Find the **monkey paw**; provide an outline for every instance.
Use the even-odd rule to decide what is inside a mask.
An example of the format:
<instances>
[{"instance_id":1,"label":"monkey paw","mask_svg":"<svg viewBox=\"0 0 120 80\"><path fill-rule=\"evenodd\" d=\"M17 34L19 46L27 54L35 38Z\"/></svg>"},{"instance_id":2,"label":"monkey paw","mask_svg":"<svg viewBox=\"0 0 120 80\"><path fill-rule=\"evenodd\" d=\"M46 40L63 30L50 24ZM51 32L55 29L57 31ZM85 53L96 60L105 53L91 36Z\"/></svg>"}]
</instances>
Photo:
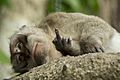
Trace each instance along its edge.
<instances>
[{"instance_id":1,"label":"monkey paw","mask_svg":"<svg viewBox=\"0 0 120 80\"><path fill-rule=\"evenodd\" d=\"M82 54L91 53L100 52L104 52L104 49L102 45L100 40L95 38L90 37L86 39L85 39L80 42L80 46Z\"/></svg>"},{"instance_id":2,"label":"monkey paw","mask_svg":"<svg viewBox=\"0 0 120 80\"><path fill-rule=\"evenodd\" d=\"M71 47L72 46L71 43L72 40L70 38L66 39L67 38L61 38L61 37L58 30L56 28L55 30L56 36L54 40L53 39L53 44L54 44L57 50L63 53L67 53L67 49L68 51Z\"/></svg>"}]
</instances>

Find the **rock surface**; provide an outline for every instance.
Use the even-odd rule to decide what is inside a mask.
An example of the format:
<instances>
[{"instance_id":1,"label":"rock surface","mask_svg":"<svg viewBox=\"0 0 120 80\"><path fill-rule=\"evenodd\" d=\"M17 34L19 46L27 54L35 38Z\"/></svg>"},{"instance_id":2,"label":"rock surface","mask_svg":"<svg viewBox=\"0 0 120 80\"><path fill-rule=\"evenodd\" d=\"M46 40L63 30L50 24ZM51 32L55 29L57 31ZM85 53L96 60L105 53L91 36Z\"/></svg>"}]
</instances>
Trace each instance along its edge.
<instances>
[{"instance_id":1,"label":"rock surface","mask_svg":"<svg viewBox=\"0 0 120 80\"><path fill-rule=\"evenodd\" d=\"M120 80L120 53L96 53L92 54L86 54L81 56L73 57L69 56L60 58L60 59L52 61L41 66L34 68L28 72L19 76L12 78L12 80Z\"/></svg>"}]
</instances>

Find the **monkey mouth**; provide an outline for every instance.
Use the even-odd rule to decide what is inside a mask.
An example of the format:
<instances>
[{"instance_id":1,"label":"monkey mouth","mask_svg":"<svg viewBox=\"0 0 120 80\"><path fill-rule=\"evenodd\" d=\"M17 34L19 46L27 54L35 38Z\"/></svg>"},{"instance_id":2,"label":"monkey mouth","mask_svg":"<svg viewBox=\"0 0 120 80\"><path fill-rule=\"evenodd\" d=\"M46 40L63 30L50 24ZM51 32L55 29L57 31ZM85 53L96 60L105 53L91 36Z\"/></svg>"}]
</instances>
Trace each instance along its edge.
<instances>
[{"instance_id":1,"label":"monkey mouth","mask_svg":"<svg viewBox=\"0 0 120 80\"><path fill-rule=\"evenodd\" d=\"M24 73L28 71L27 65L29 64L25 63L22 63L20 64L18 65L20 66L15 66L11 67L13 68L15 72L22 73Z\"/></svg>"}]
</instances>

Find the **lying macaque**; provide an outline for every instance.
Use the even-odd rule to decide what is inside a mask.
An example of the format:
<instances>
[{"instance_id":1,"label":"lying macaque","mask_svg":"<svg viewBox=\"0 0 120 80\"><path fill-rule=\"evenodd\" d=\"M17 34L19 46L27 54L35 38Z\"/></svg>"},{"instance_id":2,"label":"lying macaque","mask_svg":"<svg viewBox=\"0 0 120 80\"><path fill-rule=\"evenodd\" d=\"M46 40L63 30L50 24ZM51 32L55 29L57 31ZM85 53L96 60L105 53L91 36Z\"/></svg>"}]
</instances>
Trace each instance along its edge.
<instances>
[{"instance_id":1,"label":"lying macaque","mask_svg":"<svg viewBox=\"0 0 120 80\"><path fill-rule=\"evenodd\" d=\"M84 14L78 13L70 13L56 12L58 13L53 13L47 16L41 23L38 27L31 27L23 26L19 31L12 35L10 42L11 62L15 71L16 72L23 73L30 70L32 68L41 65L45 63L61 57L66 55L75 56L81 55L89 53L93 53L100 52L98 53L105 52L116 52L120 51L120 46L119 48L120 42L120 38L119 33L108 24L106 22L99 18L94 16L89 16Z\"/></svg>"}]
</instances>

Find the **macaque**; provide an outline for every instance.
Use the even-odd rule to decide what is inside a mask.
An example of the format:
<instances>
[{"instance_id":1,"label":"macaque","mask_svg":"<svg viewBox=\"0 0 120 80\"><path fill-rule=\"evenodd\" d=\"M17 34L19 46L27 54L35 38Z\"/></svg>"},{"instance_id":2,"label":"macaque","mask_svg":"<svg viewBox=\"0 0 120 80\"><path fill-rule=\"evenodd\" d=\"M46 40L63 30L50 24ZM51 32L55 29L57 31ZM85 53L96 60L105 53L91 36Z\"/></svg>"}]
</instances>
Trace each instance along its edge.
<instances>
[{"instance_id":1,"label":"macaque","mask_svg":"<svg viewBox=\"0 0 120 80\"><path fill-rule=\"evenodd\" d=\"M60 58L60 57L69 55L72 56L76 56L85 54L90 53L94 53L98 52L99 53L106 52L110 52L114 51L116 52L120 51L120 46L119 48L120 42L120 38L119 33L103 20L95 16L90 16L80 13L72 13L56 12L58 13L53 13L47 16L41 23L41 24L36 27L32 26L24 26L17 32L16 32L11 36L10 43L11 62L14 70L15 70L15 72L23 73L30 70L32 68L46 63L47 62Z\"/></svg>"}]
</instances>

